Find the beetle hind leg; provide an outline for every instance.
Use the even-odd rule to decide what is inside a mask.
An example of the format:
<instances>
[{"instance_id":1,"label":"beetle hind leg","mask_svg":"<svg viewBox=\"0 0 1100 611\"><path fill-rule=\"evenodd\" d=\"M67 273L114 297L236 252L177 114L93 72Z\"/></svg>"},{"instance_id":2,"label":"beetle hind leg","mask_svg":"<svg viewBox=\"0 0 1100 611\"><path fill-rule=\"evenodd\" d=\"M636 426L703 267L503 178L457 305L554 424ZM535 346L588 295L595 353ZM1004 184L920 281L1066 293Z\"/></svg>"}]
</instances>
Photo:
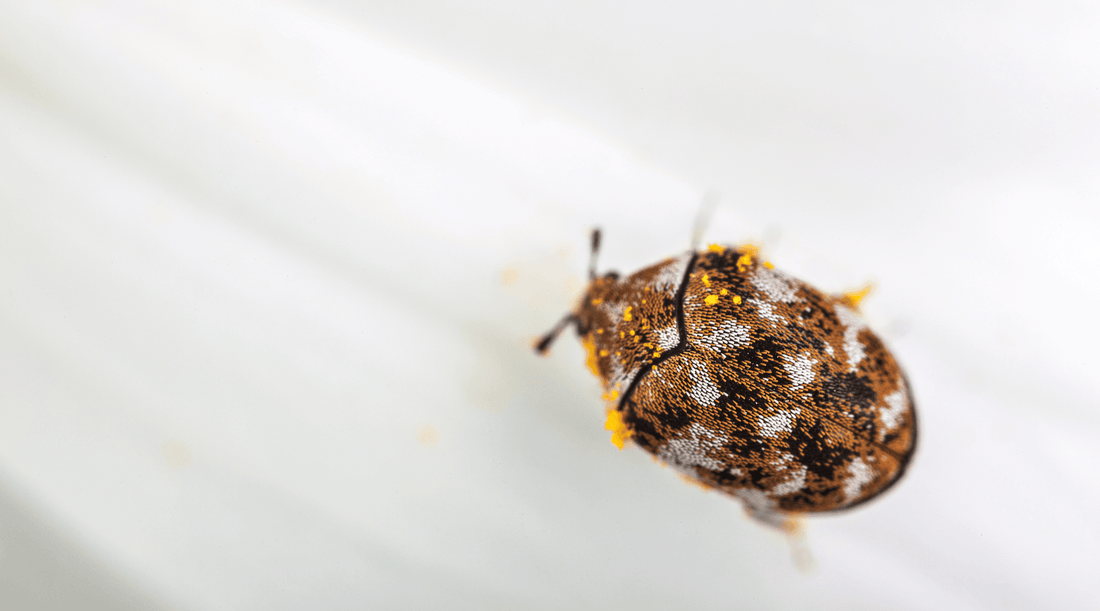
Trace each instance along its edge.
<instances>
[{"instance_id":1,"label":"beetle hind leg","mask_svg":"<svg viewBox=\"0 0 1100 611\"><path fill-rule=\"evenodd\" d=\"M813 556L805 537L804 521L800 515L787 513L766 508L752 507L746 504L745 509L747 514L755 521L770 528L780 531L786 538L790 548L791 558L798 570L804 573L811 571L814 567Z\"/></svg>"}]
</instances>

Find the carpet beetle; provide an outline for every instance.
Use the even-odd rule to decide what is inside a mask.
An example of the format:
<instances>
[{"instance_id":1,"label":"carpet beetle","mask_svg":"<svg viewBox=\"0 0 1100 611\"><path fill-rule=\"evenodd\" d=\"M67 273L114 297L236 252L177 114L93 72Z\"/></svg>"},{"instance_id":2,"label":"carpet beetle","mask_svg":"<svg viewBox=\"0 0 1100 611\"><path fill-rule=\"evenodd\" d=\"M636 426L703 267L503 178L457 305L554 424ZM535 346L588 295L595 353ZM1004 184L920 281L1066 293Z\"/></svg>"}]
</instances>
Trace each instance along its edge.
<instances>
[{"instance_id":1,"label":"carpet beetle","mask_svg":"<svg viewBox=\"0 0 1100 611\"><path fill-rule=\"evenodd\" d=\"M597 275L594 269L600 233L593 231L590 283L579 305L537 343L536 350L542 354L566 326L573 325L585 349L588 367L601 379L608 408L606 425L616 447L632 441L694 482L739 498L750 516L775 527L789 526L793 515L850 508L874 498L899 480L914 452L917 436L916 412L908 383L896 360L858 314L857 304L867 291L833 297L783 273L758 257L757 248L713 246L675 256L623 278L613 272Z\"/></svg>"}]
</instances>

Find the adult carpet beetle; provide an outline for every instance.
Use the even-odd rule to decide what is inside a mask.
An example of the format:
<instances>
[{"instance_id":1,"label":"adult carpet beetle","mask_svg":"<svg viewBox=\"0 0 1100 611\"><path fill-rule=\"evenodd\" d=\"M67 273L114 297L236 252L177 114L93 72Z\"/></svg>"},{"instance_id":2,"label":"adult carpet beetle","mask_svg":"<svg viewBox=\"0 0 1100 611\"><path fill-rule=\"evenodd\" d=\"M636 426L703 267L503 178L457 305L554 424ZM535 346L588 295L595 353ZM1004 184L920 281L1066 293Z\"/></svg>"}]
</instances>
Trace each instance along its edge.
<instances>
[{"instance_id":1,"label":"adult carpet beetle","mask_svg":"<svg viewBox=\"0 0 1100 611\"><path fill-rule=\"evenodd\" d=\"M914 452L917 436L916 416L909 384L895 360L855 309L866 291L833 297L781 272L759 258L753 246L696 248L622 278L614 272L597 275L595 265L601 235L597 229L592 236L589 286L579 305L542 338L535 349L542 354L565 327L573 324L586 351L588 367L602 380L608 409L606 426L616 447L630 440L695 482L739 498L750 515L769 526L792 527L791 515L847 509L872 499L899 480Z\"/></svg>"}]
</instances>

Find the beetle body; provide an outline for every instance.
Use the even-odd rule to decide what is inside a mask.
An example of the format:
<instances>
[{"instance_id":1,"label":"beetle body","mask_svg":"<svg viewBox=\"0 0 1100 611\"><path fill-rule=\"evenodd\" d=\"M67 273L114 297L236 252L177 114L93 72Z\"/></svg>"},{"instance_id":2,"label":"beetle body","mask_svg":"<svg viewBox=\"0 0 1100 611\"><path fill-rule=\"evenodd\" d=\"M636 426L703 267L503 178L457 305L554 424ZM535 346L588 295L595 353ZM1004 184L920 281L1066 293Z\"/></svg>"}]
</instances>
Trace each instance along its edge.
<instances>
[{"instance_id":1,"label":"beetle body","mask_svg":"<svg viewBox=\"0 0 1100 611\"><path fill-rule=\"evenodd\" d=\"M579 306L564 322L573 322L587 352L589 368L603 381L613 442L620 447L629 439L690 479L741 499L750 514L767 524L782 525L787 514L838 510L851 507L879 495L901 477L914 450L917 431L914 404L904 376L894 358L856 312L859 295L829 296L759 260L753 247L730 248L715 246L701 252L687 252L620 279L615 273L595 276ZM543 351L562 324L539 347Z\"/></svg>"}]
</instances>

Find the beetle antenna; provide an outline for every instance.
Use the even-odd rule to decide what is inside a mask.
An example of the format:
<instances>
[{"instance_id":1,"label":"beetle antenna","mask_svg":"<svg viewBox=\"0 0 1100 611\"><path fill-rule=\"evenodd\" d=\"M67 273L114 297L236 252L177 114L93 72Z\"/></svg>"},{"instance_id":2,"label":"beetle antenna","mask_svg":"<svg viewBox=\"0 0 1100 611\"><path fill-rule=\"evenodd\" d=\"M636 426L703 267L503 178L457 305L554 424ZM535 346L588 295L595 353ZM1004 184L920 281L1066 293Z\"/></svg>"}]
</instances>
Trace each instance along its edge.
<instances>
[{"instance_id":1,"label":"beetle antenna","mask_svg":"<svg viewBox=\"0 0 1100 611\"><path fill-rule=\"evenodd\" d=\"M535 347L535 351L541 355L546 353L553 342L568 324L577 322L574 314L570 313L565 316L547 333L542 337Z\"/></svg>"},{"instance_id":2,"label":"beetle antenna","mask_svg":"<svg viewBox=\"0 0 1100 611\"><path fill-rule=\"evenodd\" d=\"M697 213L694 225L691 244L692 251L698 250L702 239L702 237L710 223L714 210L721 199L721 193L714 189L710 189L705 193L699 209Z\"/></svg>"},{"instance_id":3,"label":"beetle antenna","mask_svg":"<svg viewBox=\"0 0 1100 611\"><path fill-rule=\"evenodd\" d=\"M601 241L601 232L599 228L594 228L591 235L591 246L589 267L588 274L590 280L595 280L597 276L596 267L596 263Z\"/></svg>"}]
</instances>

